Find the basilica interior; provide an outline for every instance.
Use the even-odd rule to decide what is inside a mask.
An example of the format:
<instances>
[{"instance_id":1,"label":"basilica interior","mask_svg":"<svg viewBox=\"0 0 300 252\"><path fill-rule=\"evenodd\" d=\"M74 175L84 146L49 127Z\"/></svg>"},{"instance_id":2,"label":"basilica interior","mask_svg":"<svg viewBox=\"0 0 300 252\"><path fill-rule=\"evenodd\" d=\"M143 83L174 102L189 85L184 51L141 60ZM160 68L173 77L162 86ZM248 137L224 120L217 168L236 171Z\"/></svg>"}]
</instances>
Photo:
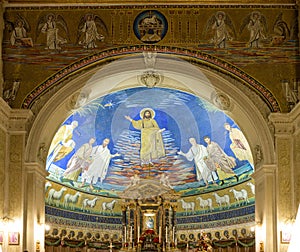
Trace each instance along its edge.
<instances>
[{"instance_id":1,"label":"basilica interior","mask_svg":"<svg viewBox=\"0 0 300 252\"><path fill-rule=\"evenodd\" d=\"M177 0L161 2L157 1L65 0L0 0L0 7L0 175L0 252L60 252L141 251L280 252L296 252L299 245L300 220L297 216L300 200L300 110L299 2L295 0L245 1L238 0L228 1L216 0L194 1Z\"/></svg>"}]
</instances>

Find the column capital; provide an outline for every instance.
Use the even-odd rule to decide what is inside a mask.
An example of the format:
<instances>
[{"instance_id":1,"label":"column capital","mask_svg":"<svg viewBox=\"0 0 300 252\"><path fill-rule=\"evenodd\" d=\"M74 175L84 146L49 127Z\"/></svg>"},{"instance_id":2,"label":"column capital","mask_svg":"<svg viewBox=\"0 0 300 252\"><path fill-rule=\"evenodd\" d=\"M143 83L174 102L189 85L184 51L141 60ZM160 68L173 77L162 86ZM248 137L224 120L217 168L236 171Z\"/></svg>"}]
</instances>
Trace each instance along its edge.
<instances>
[{"instance_id":1,"label":"column capital","mask_svg":"<svg viewBox=\"0 0 300 252\"><path fill-rule=\"evenodd\" d=\"M2 97L0 97L0 126L2 126L6 129L10 128L9 127L9 116L11 109L8 104L4 101Z\"/></svg>"},{"instance_id":2,"label":"column capital","mask_svg":"<svg viewBox=\"0 0 300 252\"><path fill-rule=\"evenodd\" d=\"M10 108L8 104L0 97L0 125L4 125L5 129L11 132L19 132L25 133L27 124L33 114L31 110L19 109L14 109Z\"/></svg>"},{"instance_id":3,"label":"column capital","mask_svg":"<svg viewBox=\"0 0 300 252\"><path fill-rule=\"evenodd\" d=\"M25 166L26 172L29 173L34 173L40 177L45 178L49 175L49 172L45 170L45 166L44 168L41 164L34 162L28 162L24 164Z\"/></svg>"},{"instance_id":4,"label":"column capital","mask_svg":"<svg viewBox=\"0 0 300 252\"><path fill-rule=\"evenodd\" d=\"M266 164L262 165L257 169L255 171L251 176L252 176L254 180L258 182L259 181L263 179L264 179L265 176L274 176L276 173L277 165L275 164Z\"/></svg>"},{"instance_id":5,"label":"column capital","mask_svg":"<svg viewBox=\"0 0 300 252\"><path fill-rule=\"evenodd\" d=\"M31 110L19 109L12 109L9 118L9 131L11 131L20 132L20 131L25 133L27 131L26 126L33 114Z\"/></svg>"},{"instance_id":6,"label":"column capital","mask_svg":"<svg viewBox=\"0 0 300 252\"><path fill-rule=\"evenodd\" d=\"M269 118L270 122L274 125L275 129L275 134L280 135L289 135L294 134L295 131L300 123L300 103L298 103L293 109L291 112L287 113L274 113L270 114Z\"/></svg>"}]
</instances>

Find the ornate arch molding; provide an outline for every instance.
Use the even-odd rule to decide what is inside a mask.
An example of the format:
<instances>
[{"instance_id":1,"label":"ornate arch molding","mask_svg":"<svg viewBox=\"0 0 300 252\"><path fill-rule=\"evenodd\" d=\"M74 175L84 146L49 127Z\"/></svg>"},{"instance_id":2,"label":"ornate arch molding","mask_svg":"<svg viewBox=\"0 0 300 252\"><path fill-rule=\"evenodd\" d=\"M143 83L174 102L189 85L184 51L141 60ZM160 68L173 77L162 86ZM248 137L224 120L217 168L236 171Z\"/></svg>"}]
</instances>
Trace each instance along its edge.
<instances>
[{"instance_id":1,"label":"ornate arch molding","mask_svg":"<svg viewBox=\"0 0 300 252\"><path fill-rule=\"evenodd\" d=\"M111 63L119 59L137 55L147 51L154 51L163 55L170 56L176 59L180 58L185 62L192 63L214 81L216 90L229 95L232 101L233 107L226 111L232 118L238 122L248 139L253 152L258 145L264 154L264 160L271 164L274 158L272 153L273 143L272 134L267 124L267 116L272 112L276 112L280 111L279 106L274 96L265 87L248 75L234 66L226 62L203 53L196 51L172 47L158 46L131 46L127 47L115 48L100 52L78 61L63 69L42 83L25 98L22 107L25 109L31 109L34 114L31 130L28 138L27 147L26 160L31 162L38 161L44 163L47 153L48 147L57 128L66 118L67 114L72 108L67 103L71 96L77 93L91 77L93 75L106 64ZM206 99L212 100L211 96ZM172 70L176 72L177 68Z\"/></svg>"},{"instance_id":2,"label":"ornate arch molding","mask_svg":"<svg viewBox=\"0 0 300 252\"><path fill-rule=\"evenodd\" d=\"M22 104L22 108L27 109L31 109L37 103L40 98L53 89L57 89L64 85L65 82L85 72L90 69L129 55L132 54L141 53L148 50L157 52L158 53L171 54L198 65L202 65L207 68L216 72L227 75L253 90L267 105L271 112L280 112L280 108L276 99L270 91L255 79L240 69L225 61L197 50L191 50L182 48L166 46L152 46L134 45L136 46L119 47L106 50L89 56L68 66L51 76L35 88L31 93L27 95Z\"/></svg>"}]
</instances>

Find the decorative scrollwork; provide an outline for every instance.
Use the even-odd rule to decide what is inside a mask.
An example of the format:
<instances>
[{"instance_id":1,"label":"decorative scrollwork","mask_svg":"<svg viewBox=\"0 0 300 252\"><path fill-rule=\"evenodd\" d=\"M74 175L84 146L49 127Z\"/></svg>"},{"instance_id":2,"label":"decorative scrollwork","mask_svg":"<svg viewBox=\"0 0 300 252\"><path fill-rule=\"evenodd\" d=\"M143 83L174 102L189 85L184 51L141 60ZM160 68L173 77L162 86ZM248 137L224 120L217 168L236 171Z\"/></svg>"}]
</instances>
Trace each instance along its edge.
<instances>
[{"instance_id":1,"label":"decorative scrollwork","mask_svg":"<svg viewBox=\"0 0 300 252\"><path fill-rule=\"evenodd\" d=\"M162 78L161 74L157 73L156 71L150 70L145 72L139 76L138 77L139 82L143 85L149 88L152 88L158 85L162 82Z\"/></svg>"}]
</instances>

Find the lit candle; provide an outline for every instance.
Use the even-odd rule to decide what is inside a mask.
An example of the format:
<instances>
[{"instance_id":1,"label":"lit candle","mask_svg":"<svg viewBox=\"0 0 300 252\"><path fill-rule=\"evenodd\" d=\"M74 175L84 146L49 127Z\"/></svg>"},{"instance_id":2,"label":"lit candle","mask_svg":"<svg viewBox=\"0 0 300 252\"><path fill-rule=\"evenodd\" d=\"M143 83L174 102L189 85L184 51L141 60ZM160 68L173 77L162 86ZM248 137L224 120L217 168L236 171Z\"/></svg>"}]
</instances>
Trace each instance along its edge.
<instances>
[{"instance_id":1,"label":"lit candle","mask_svg":"<svg viewBox=\"0 0 300 252\"><path fill-rule=\"evenodd\" d=\"M137 237L138 242L139 242L140 234L140 226L138 226Z\"/></svg>"},{"instance_id":2,"label":"lit candle","mask_svg":"<svg viewBox=\"0 0 300 252\"><path fill-rule=\"evenodd\" d=\"M127 241L127 228L125 225L124 230L124 240L126 244Z\"/></svg>"},{"instance_id":3,"label":"lit candle","mask_svg":"<svg viewBox=\"0 0 300 252\"><path fill-rule=\"evenodd\" d=\"M173 238L172 240L174 243L175 239L175 226L173 226Z\"/></svg>"},{"instance_id":4,"label":"lit candle","mask_svg":"<svg viewBox=\"0 0 300 252\"><path fill-rule=\"evenodd\" d=\"M168 227L166 225L166 244L168 241Z\"/></svg>"},{"instance_id":5,"label":"lit candle","mask_svg":"<svg viewBox=\"0 0 300 252\"><path fill-rule=\"evenodd\" d=\"M297 93L298 89L298 81L296 80L294 80L294 91L296 91Z\"/></svg>"},{"instance_id":6,"label":"lit candle","mask_svg":"<svg viewBox=\"0 0 300 252\"><path fill-rule=\"evenodd\" d=\"M285 84L286 86L286 97L290 96L289 95L289 84L286 80Z\"/></svg>"},{"instance_id":7,"label":"lit candle","mask_svg":"<svg viewBox=\"0 0 300 252\"><path fill-rule=\"evenodd\" d=\"M159 243L161 243L161 226L159 226Z\"/></svg>"}]
</instances>

